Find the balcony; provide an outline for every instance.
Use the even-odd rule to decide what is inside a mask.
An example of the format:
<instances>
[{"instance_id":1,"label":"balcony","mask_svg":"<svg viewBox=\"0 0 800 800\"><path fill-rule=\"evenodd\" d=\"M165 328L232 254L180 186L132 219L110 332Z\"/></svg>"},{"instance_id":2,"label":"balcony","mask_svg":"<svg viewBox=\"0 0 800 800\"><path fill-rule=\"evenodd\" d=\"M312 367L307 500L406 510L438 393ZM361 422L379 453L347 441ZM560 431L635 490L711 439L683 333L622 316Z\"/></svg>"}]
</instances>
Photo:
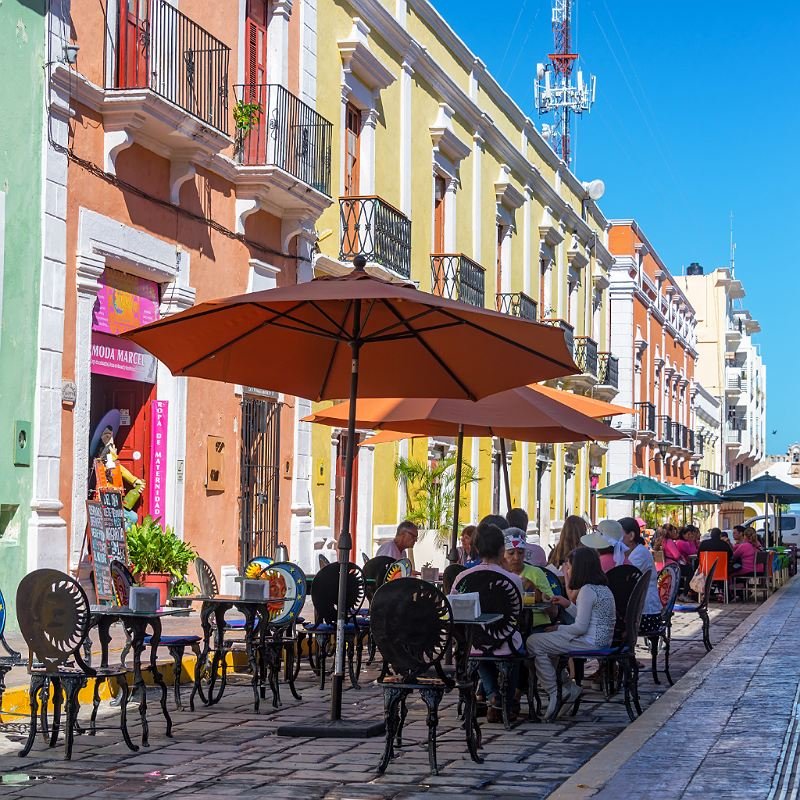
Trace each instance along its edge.
<instances>
[{"instance_id":1,"label":"balcony","mask_svg":"<svg viewBox=\"0 0 800 800\"><path fill-rule=\"evenodd\" d=\"M537 303L527 295L521 292L516 293L502 293L496 295L496 308L499 312L531 321L536 321L537 315Z\"/></svg>"},{"instance_id":2,"label":"balcony","mask_svg":"<svg viewBox=\"0 0 800 800\"><path fill-rule=\"evenodd\" d=\"M575 338L575 361L582 373L596 378L598 375L598 356L597 343L589 337L580 336Z\"/></svg>"},{"instance_id":3,"label":"balcony","mask_svg":"<svg viewBox=\"0 0 800 800\"><path fill-rule=\"evenodd\" d=\"M725 427L725 437L724 437L726 446L733 446L738 448L742 443L744 431L743 427L743 423L739 424L735 423L728 423Z\"/></svg>"},{"instance_id":4,"label":"balcony","mask_svg":"<svg viewBox=\"0 0 800 800\"><path fill-rule=\"evenodd\" d=\"M671 447L675 445L672 419L667 415L658 415L657 420L658 427L657 434L657 440L660 442L667 442Z\"/></svg>"},{"instance_id":5,"label":"balcony","mask_svg":"<svg viewBox=\"0 0 800 800\"><path fill-rule=\"evenodd\" d=\"M102 103L103 125L106 138L107 167L113 172L117 154L136 140L165 156L180 155L181 159L218 153L229 146L228 76L230 48L165 0L153 0L149 5L139 2L139 18L132 14L122 14L112 45L114 53L106 83L107 92Z\"/></svg>"},{"instance_id":6,"label":"balcony","mask_svg":"<svg viewBox=\"0 0 800 800\"><path fill-rule=\"evenodd\" d=\"M273 84L248 84L234 86L237 101L233 115L237 117L236 144L236 161L244 167L270 167L285 173L285 177L277 175L263 175L267 182L282 177L287 191L296 190L296 179L329 198L331 193L331 157L333 125L281 85Z\"/></svg>"},{"instance_id":7,"label":"balcony","mask_svg":"<svg viewBox=\"0 0 800 800\"><path fill-rule=\"evenodd\" d=\"M697 484L702 488L708 489L712 491L721 492L724 488L722 475L708 470L701 469L698 475Z\"/></svg>"},{"instance_id":8,"label":"balcony","mask_svg":"<svg viewBox=\"0 0 800 800\"><path fill-rule=\"evenodd\" d=\"M598 378L601 385L610 387L618 391L618 358L607 352L602 352L598 354Z\"/></svg>"},{"instance_id":9,"label":"balcony","mask_svg":"<svg viewBox=\"0 0 800 800\"><path fill-rule=\"evenodd\" d=\"M403 278L411 278L411 221L401 212L379 197L373 196L340 197L340 220L341 232L340 261L350 261L358 255L363 255L368 263L377 264Z\"/></svg>"},{"instance_id":10,"label":"balcony","mask_svg":"<svg viewBox=\"0 0 800 800\"><path fill-rule=\"evenodd\" d=\"M564 331L565 341L568 350L571 355L574 355L575 349L574 327L562 319L554 318L547 318L540 321L541 323L555 327L559 327Z\"/></svg>"},{"instance_id":11,"label":"balcony","mask_svg":"<svg viewBox=\"0 0 800 800\"><path fill-rule=\"evenodd\" d=\"M656 425L656 410L654 404L647 402L638 402L633 404L638 414L638 421L637 428L640 438L651 438L655 436L657 430Z\"/></svg>"},{"instance_id":12,"label":"balcony","mask_svg":"<svg viewBox=\"0 0 800 800\"><path fill-rule=\"evenodd\" d=\"M430 258L431 262L432 294L460 301L478 307L484 307L485 299L485 272L484 268L463 254L431 254Z\"/></svg>"}]
</instances>

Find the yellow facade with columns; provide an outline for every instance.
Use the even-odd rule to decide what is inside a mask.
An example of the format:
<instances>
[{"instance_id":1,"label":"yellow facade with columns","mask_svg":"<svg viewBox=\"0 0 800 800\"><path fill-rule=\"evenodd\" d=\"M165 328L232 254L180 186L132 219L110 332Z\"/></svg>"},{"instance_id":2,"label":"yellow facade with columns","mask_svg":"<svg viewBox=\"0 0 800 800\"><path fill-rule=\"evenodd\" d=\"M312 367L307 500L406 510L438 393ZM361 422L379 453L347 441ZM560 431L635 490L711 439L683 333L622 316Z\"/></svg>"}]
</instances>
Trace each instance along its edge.
<instances>
[{"instance_id":1,"label":"yellow facade with columns","mask_svg":"<svg viewBox=\"0 0 800 800\"><path fill-rule=\"evenodd\" d=\"M611 400L615 393L613 364L609 369L608 271L612 260L607 248L606 220L583 186L547 145L531 122L427 0L317 0L317 111L333 123L332 184L336 200L318 221L319 242L314 259L315 274L340 274L352 268L352 258L360 253L367 257L369 270L393 280L413 280L419 289L562 326L573 341L581 374L554 383L562 388ZM591 512L590 488L605 484L604 449L598 445L538 447L535 443L508 442L512 503L526 509L545 546L555 541L566 513ZM355 551L371 555L405 515L405 489L394 480L394 463L400 454L432 460L453 451L454 441L416 440L359 447ZM316 547L332 537L342 499L336 468L343 446L339 431L313 426L312 499ZM505 511L497 442L465 440L465 459L477 468L479 481L467 489L462 523L475 522L495 508Z\"/></svg>"}]
</instances>

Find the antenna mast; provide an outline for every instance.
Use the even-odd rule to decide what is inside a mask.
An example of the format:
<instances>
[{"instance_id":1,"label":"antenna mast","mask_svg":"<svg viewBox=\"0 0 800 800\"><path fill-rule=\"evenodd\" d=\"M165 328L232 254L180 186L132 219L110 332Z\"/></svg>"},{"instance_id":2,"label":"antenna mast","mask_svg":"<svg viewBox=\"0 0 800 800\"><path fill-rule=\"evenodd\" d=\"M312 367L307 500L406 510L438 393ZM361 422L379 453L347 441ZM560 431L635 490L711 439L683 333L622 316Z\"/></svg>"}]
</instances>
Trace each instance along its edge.
<instances>
[{"instance_id":1,"label":"antenna mast","mask_svg":"<svg viewBox=\"0 0 800 800\"><path fill-rule=\"evenodd\" d=\"M579 54L571 52L572 0L552 0L552 23L554 38L554 52L548 55L548 64L537 64L536 80L534 85L535 103L539 115L554 113L553 125L542 125L542 133L554 150L567 165L571 164L573 155L570 148L570 135L571 115L590 111L595 99L596 81L595 76L590 76L588 84L584 82L582 71L578 69L576 74L577 84L572 85L572 73Z\"/></svg>"}]
</instances>

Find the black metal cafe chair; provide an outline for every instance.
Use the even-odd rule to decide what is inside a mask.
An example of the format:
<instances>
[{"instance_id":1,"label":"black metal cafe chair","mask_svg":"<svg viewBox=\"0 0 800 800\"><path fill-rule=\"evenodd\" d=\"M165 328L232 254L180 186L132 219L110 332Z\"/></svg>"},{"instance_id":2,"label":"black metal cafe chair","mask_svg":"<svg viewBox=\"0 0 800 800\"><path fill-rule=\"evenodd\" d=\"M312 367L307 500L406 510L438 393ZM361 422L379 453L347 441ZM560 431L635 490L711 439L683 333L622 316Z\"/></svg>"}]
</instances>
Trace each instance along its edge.
<instances>
[{"instance_id":1,"label":"black metal cafe chair","mask_svg":"<svg viewBox=\"0 0 800 800\"><path fill-rule=\"evenodd\" d=\"M55 747L60 729L62 704L65 712L64 729L65 759L71 759L79 707L78 694L90 679L97 681L114 679L121 690L120 729L125 743L133 752L139 749L131 740L127 727L127 704L129 692L125 669L122 665L95 669L84 662L81 651L88 634L91 614L88 598L79 583L72 577L56 570L40 569L26 575L19 584L17 592L17 614L20 630L29 648L29 671L31 678L29 694L30 708L30 724L28 737L19 757L24 757L30 752L38 731L39 703L46 704L49 693L53 698L53 715L49 741L49 747ZM92 732L95 732L96 704L92 713Z\"/></svg>"}]
</instances>

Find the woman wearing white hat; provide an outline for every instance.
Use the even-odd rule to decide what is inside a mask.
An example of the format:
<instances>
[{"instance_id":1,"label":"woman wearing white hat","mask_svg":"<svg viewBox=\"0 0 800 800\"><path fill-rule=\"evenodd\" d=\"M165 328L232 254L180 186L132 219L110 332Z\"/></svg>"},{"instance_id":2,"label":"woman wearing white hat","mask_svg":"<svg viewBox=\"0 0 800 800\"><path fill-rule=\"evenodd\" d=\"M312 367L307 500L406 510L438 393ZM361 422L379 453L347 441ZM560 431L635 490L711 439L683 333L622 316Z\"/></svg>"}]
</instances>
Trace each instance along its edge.
<instances>
[{"instance_id":1,"label":"woman wearing white hat","mask_svg":"<svg viewBox=\"0 0 800 800\"><path fill-rule=\"evenodd\" d=\"M595 529L581 537L581 544L586 547L590 547L598 552L602 569L605 573L626 562L627 547L624 541L624 531L620 523L612 519L606 519L599 522Z\"/></svg>"}]
</instances>

